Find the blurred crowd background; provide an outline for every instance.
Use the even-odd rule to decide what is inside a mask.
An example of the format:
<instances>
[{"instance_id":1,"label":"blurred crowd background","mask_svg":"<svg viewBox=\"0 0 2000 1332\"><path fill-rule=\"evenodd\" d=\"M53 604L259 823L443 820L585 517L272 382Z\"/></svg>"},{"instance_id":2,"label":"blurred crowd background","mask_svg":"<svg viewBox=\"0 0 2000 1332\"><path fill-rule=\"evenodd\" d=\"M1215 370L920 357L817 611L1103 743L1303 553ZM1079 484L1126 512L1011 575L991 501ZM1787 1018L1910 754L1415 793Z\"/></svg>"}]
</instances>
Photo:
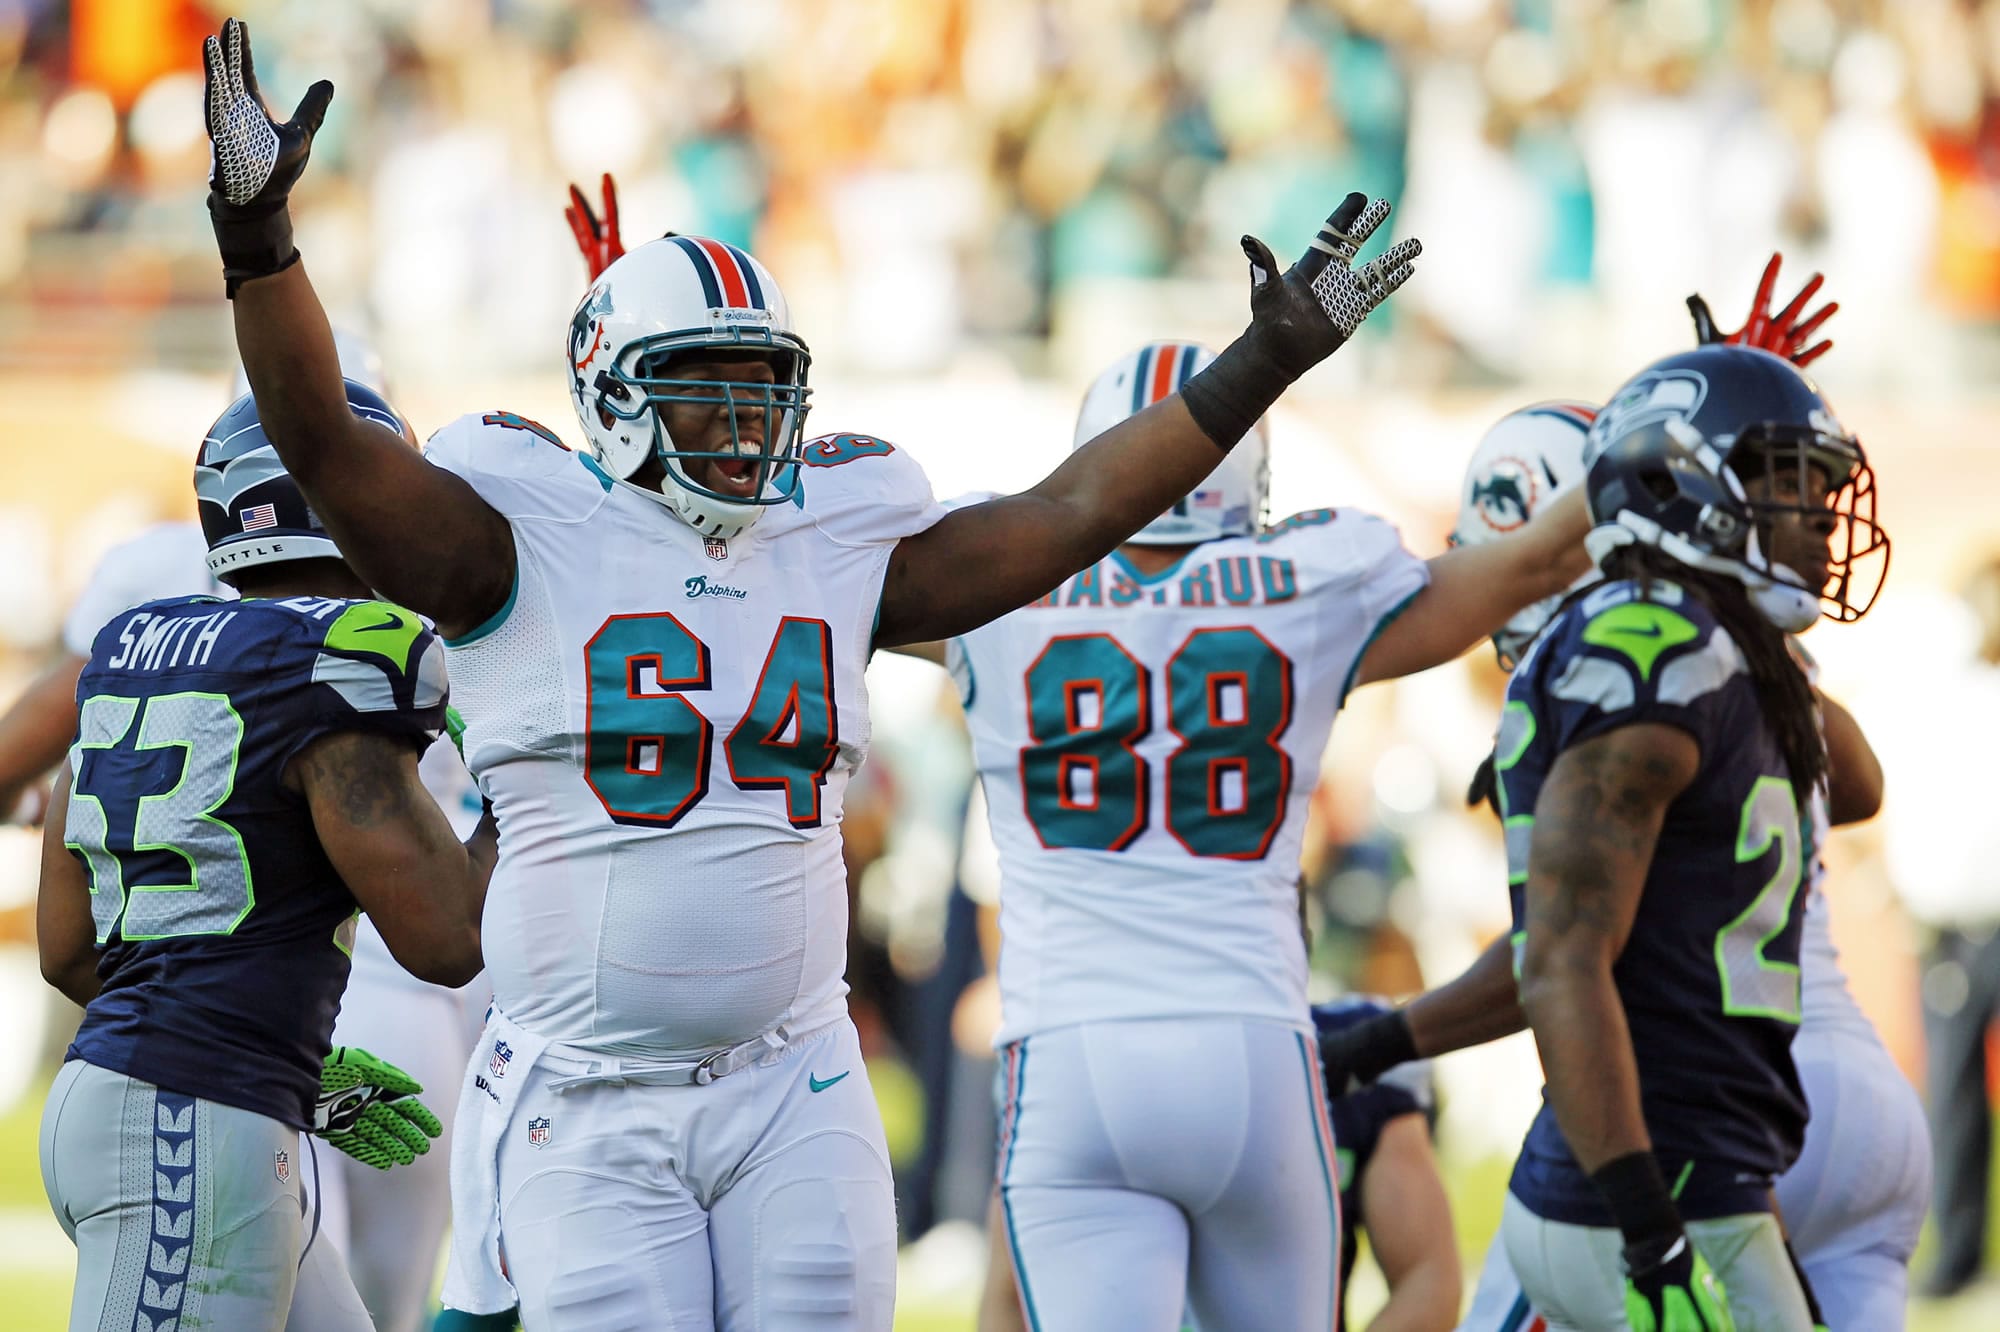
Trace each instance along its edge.
<instances>
[{"instance_id":1,"label":"blurred crowd background","mask_svg":"<svg viewBox=\"0 0 2000 1332\"><path fill-rule=\"evenodd\" d=\"M1540 396L1601 398L1644 362L1692 340L1682 298L1698 289L1733 328L1771 251L1786 253L1781 299L1816 269L1842 307L1816 374L1873 455L1897 563L1882 603L1863 625L1814 633L1829 692L1848 700L1886 757L1889 809L1833 846L1835 925L1861 997L1913 1078L1924 1071L1921 1012L1965 1005L1973 978L1919 962L1937 930L1989 932L2000 917L2000 853L1980 854L1985 762L2000 743L2000 685L1976 655L1983 625L1958 592L2000 548L2000 395L2000 5L1960 0L591 0L0 0L0 704L49 657L62 613L104 548L153 518L190 516L189 459L226 395L234 349L207 217L199 42L230 11L250 22L267 99L283 113L320 76L338 89L295 207L300 248L331 311L381 346L399 405L424 435L466 410L514 409L575 435L556 360L584 276L562 217L565 184L617 173L628 241L669 229L713 234L754 250L778 276L814 354L815 426L886 435L922 458L940 494L1029 485L1067 449L1075 403L1101 365L1152 337L1227 341L1246 316L1242 232L1294 253L1350 187L1394 200L1393 231L1425 240L1419 275L1350 347L1303 382L1275 416L1274 509L1353 503L1392 515L1420 554L1443 548L1465 458L1493 418ZM975 1235L990 1166L991 866L951 686L927 666L881 662L876 759L848 803L857 997L898 1148L907 1238L935 1241L905 1291L949 1304L981 1260ZM1462 808L1464 783L1489 742L1500 678L1481 652L1455 668L1357 696L1335 733L1307 852L1317 989L1407 992L1452 975L1505 921L1495 830ZM1484 1248L1505 1166L1535 1103L1533 1050L1519 1041L1445 1061L1440 1132L1469 1244ZM1 1124L31 1125L70 1016L33 973L34 833L0 828ZM0 1150L1 1283L69 1261L34 1180L32 1138L8 1132Z\"/></svg>"}]
</instances>

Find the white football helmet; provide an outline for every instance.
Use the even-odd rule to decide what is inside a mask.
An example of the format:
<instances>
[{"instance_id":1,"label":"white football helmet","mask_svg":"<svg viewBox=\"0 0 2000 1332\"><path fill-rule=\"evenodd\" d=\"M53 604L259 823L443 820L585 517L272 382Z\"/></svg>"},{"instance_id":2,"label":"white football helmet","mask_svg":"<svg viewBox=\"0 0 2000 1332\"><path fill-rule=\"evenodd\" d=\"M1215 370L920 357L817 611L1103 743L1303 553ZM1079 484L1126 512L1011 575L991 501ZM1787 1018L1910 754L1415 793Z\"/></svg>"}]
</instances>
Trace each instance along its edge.
<instances>
[{"instance_id":1,"label":"white football helmet","mask_svg":"<svg viewBox=\"0 0 2000 1332\"><path fill-rule=\"evenodd\" d=\"M1269 487L1269 445L1266 424L1261 419L1193 491L1126 541L1138 545L1182 545L1256 532L1263 526ZM1077 422L1072 448L1081 447L1117 424L1178 391L1190 377L1214 359L1214 353L1194 343L1154 342L1122 358L1098 377L1087 392Z\"/></svg>"},{"instance_id":2,"label":"white football helmet","mask_svg":"<svg viewBox=\"0 0 2000 1332\"><path fill-rule=\"evenodd\" d=\"M1549 401L1512 411L1490 427L1475 450L1463 482L1460 515L1451 539L1454 545L1476 546L1496 539L1523 527L1549 501L1583 482L1587 471L1584 461L1585 440L1598 409L1580 401ZM1491 640L1502 665L1510 669L1564 599L1558 594L1518 611ZM1594 570L1583 581L1596 578Z\"/></svg>"},{"instance_id":3,"label":"white football helmet","mask_svg":"<svg viewBox=\"0 0 2000 1332\"><path fill-rule=\"evenodd\" d=\"M798 458L808 406L809 349L791 327L787 302L770 273L746 252L710 237L671 235L637 246L605 269L584 294L567 333L567 372L573 404L594 456L615 479L627 480L650 458L660 458L668 480L660 494L643 488L704 536L729 538L750 526L766 506L793 500L800 484ZM668 436L660 408L682 402L727 406L732 439L729 451L690 451ZM680 352L747 352L768 355L776 381L676 379L670 375L671 359ZM756 458L755 488L747 497L720 493L694 480L687 464L707 460L737 461ZM761 441L742 442L741 427L762 415Z\"/></svg>"}]
</instances>

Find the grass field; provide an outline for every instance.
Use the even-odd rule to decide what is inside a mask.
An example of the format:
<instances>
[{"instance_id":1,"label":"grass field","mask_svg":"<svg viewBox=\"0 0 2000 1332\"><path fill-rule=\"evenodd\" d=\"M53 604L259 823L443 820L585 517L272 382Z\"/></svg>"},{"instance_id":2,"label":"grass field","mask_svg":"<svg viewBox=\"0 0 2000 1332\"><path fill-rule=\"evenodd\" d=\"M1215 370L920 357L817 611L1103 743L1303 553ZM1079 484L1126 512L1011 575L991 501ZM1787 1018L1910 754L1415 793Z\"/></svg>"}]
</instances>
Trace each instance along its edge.
<instances>
[{"instance_id":1,"label":"grass field","mask_svg":"<svg viewBox=\"0 0 2000 1332\"><path fill-rule=\"evenodd\" d=\"M12 1332L53 1332L65 1326L74 1251L50 1213L40 1181L36 1137L43 1096L38 1088L0 1117L0 1325ZM1509 1165L1504 1159L1447 1162L1447 1181L1468 1278L1474 1275L1496 1223ZM916 1290L907 1278L896 1324L897 1332L970 1332L976 1288L970 1281L952 1291ZM1909 1332L1989 1332L2000 1327L2000 1279L1946 1304L1918 1302L1912 1306ZM1365 1304L1371 1282L1358 1280L1355 1295ZM1995 1244L1989 1264L2000 1274L2000 1243ZM1996 1209L2000 1209L2000 1189L1996 1189Z\"/></svg>"}]
</instances>

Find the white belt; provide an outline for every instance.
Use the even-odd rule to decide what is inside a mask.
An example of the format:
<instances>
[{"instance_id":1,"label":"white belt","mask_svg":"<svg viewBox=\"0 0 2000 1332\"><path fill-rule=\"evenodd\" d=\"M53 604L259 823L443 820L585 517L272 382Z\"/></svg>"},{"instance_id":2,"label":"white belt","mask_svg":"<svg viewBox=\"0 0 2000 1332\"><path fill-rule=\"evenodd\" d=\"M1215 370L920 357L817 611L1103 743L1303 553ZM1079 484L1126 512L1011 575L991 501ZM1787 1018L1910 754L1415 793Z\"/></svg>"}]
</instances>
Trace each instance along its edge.
<instances>
[{"instance_id":1,"label":"white belt","mask_svg":"<svg viewBox=\"0 0 2000 1332\"><path fill-rule=\"evenodd\" d=\"M737 1045L716 1050L694 1061L663 1062L599 1057L557 1043L549 1046L544 1058L553 1057L579 1065L581 1070L553 1079L545 1084L550 1091L560 1093L578 1086L602 1083L618 1083L661 1086L703 1085L768 1058L791 1043L794 1034L783 1025Z\"/></svg>"}]
</instances>

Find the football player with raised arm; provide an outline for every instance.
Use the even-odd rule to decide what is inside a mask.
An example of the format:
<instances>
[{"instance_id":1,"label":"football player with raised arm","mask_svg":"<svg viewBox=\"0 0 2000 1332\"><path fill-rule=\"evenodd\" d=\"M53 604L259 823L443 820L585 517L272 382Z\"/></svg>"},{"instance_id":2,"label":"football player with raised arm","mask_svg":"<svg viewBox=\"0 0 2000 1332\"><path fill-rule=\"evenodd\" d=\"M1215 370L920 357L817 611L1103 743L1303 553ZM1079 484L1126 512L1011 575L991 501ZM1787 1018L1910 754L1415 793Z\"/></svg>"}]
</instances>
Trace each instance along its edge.
<instances>
[{"instance_id":1,"label":"football player with raised arm","mask_svg":"<svg viewBox=\"0 0 2000 1332\"><path fill-rule=\"evenodd\" d=\"M1580 496L1501 544L1418 559L1380 518L1352 509L1314 509L1265 527L1268 441L1260 421L1212 473L1107 556L1025 607L950 641L948 659L958 678L1001 866L1000 1047L1004 1068L997 1189L1009 1257L1029 1327L1175 1329L1185 1304L1206 1327L1325 1328L1338 1317L1338 1180L1306 994L1306 959L1297 913L1298 854L1310 794L1336 713L1351 688L1424 670L1465 652L1520 607L1559 591L1588 567ZM1152 343L1107 368L1086 394L1074 440L1082 450L1201 372L1211 353L1190 343Z\"/></svg>"},{"instance_id":2,"label":"football player with raised arm","mask_svg":"<svg viewBox=\"0 0 2000 1332\"><path fill-rule=\"evenodd\" d=\"M1298 376L1336 349L1411 272L1413 241L1356 270L1349 263L1388 209L1349 195L1300 262L1284 272L1252 239L1252 319L1244 335L1173 397L1108 434L1027 493L944 513L908 454L865 434L804 439L809 353L768 270L739 249L701 237L669 236L632 249L590 285L568 329L562 367L589 451L571 454L548 430L505 411L465 417L432 437L426 462L339 410L325 320L293 243L286 203L333 90L316 83L291 121L276 125L258 98L241 24L206 42L208 127L215 145L210 204L245 363L278 451L369 584L434 619L450 644L468 761L497 812L502 842L482 931L496 1005L464 1089L452 1171L455 1230L447 1303L477 1313L518 1302L528 1328L638 1326L887 1328L893 1299L895 1219L882 1128L844 1003L845 888L839 849L840 796L869 738L863 669L873 648L958 634L1035 598L1102 555L1193 487Z\"/></svg>"},{"instance_id":3,"label":"football player with raised arm","mask_svg":"<svg viewBox=\"0 0 2000 1332\"><path fill-rule=\"evenodd\" d=\"M444 722L444 648L413 614L370 597L271 450L247 395L224 412L203 444L195 475L211 569L244 596L161 599L115 615L97 634L77 684L79 726L46 822L36 933L44 977L86 1011L42 1118L41 1163L51 1206L79 1249L71 1327L368 1329L372 1325L333 1249L313 1243L300 1197L299 1131L310 1130L376 1168L412 1161L440 1130L412 1078L382 1060L331 1041L359 908L368 911L401 964L437 984L459 984L479 970L478 917L494 853L491 825L462 845L417 778L417 758ZM343 407L394 431L401 422L372 390L344 382Z\"/></svg>"},{"instance_id":4,"label":"football player with raised arm","mask_svg":"<svg viewBox=\"0 0 2000 1332\"><path fill-rule=\"evenodd\" d=\"M217 581L209 566L208 542L198 521L156 523L104 553L63 623L63 655L0 716L0 810L9 807L9 797L55 767L77 728L76 681L96 633L116 615L152 600L194 595L234 596L234 589ZM380 1332L414 1332L426 1314L449 1215L446 1153L440 1150L392 1172L373 1169L342 1153L313 1161L304 1183L317 1224L316 1245L330 1243L345 1257L348 1273ZM432 1087L456 1088L488 998L481 978L457 989L426 984L399 966L370 918L358 921L350 972L333 1033L336 1044L363 1047ZM471 834L481 815L481 802L451 739L440 737L420 760L419 776L460 837ZM343 376L388 399L380 358L365 340L344 329L333 330ZM444 1146L449 1144L455 1098L437 1105ZM249 391L240 370L231 398Z\"/></svg>"}]
</instances>

